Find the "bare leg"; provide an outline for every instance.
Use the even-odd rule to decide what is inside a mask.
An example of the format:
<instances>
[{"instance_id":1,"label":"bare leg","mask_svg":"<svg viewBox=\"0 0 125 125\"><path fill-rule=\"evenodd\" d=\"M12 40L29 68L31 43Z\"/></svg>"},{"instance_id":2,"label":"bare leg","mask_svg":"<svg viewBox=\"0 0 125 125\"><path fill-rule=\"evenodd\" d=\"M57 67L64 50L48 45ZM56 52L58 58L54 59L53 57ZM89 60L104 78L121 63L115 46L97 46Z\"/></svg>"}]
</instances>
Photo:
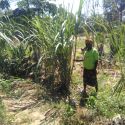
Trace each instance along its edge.
<instances>
[{"instance_id":1,"label":"bare leg","mask_svg":"<svg viewBox=\"0 0 125 125\"><path fill-rule=\"evenodd\" d=\"M98 83L96 83L95 88L96 92L98 92Z\"/></svg>"},{"instance_id":2,"label":"bare leg","mask_svg":"<svg viewBox=\"0 0 125 125\"><path fill-rule=\"evenodd\" d=\"M86 93L86 86L87 86L85 82L84 84L84 93Z\"/></svg>"}]
</instances>

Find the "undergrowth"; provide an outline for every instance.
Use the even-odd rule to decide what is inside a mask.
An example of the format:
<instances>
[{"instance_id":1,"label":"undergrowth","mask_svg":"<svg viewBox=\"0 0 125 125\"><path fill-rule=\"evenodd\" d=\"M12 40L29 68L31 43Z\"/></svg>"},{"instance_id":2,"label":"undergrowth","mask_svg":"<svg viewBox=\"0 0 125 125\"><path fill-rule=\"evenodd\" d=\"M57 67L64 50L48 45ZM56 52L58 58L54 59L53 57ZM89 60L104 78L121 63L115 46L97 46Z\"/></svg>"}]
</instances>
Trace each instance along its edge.
<instances>
[{"instance_id":1,"label":"undergrowth","mask_svg":"<svg viewBox=\"0 0 125 125\"><path fill-rule=\"evenodd\" d=\"M114 96L111 94L111 88L104 88L106 89L99 92L97 97L91 96L89 96L86 106L90 109L92 109L92 110L97 112L95 113L99 116L103 116L109 118L111 118L116 115L119 114L125 115L125 92L122 91L120 95L118 96L120 97Z\"/></svg>"}]
</instances>

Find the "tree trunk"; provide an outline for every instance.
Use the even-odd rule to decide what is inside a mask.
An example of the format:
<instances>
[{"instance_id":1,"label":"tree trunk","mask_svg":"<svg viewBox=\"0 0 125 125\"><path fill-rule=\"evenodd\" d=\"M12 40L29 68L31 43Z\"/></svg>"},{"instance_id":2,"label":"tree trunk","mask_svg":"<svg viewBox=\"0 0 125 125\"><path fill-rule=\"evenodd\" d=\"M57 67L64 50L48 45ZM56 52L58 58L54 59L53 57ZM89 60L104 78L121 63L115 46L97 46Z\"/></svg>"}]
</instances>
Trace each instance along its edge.
<instances>
[{"instance_id":1,"label":"tree trunk","mask_svg":"<svg viewBox=\"0 0 125 125\"><path fill-rule=\"evenodd\" d=\"M119 18L121 24L122 22L122 11L119 12Z\"/></svg>"}]
</instances>

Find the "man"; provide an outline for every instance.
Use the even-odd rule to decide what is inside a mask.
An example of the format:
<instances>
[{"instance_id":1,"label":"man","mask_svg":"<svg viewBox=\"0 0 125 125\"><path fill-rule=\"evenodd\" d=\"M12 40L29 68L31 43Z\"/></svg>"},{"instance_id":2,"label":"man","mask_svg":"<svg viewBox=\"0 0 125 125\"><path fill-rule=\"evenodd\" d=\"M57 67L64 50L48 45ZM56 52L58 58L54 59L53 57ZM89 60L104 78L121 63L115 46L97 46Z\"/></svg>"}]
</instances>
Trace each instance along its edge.
<instances>
[{"instance_id":1,"label":"man","mask_svg":"<svg viewBox=\"0 0 125 125\"><path fill-rule=\"evenodd\" d=\"M84 89L84 93L86 93L86 89L87 85L89 85L95 87L97 93L98 91L98 87L97 78L97 74L96 70L98 62L99 56L98 52L93 46L93 41L90 39L89 39L85 40L85 42L86 46L84 50L83 48L82 51L86 51L84 53L84 63L83 61L84 69L83 77Z\"/></svg>"}]
</instances>

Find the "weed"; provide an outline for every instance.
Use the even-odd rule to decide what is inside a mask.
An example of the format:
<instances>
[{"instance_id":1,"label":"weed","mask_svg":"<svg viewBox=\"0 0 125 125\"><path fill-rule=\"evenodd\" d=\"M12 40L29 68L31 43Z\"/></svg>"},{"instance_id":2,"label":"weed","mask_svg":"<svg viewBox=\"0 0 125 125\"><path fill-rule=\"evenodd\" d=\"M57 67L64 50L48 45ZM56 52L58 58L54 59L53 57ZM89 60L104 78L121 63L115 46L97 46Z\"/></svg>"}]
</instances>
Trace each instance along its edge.
<instances>
[{"instance_id":1,"label":"weed","mask_svg":"<svg viewBox=\"0 0 125 125\"><path fill-rule=\"evenodd\" d=\"M1 89L3 93L4 91L6 94L10 94L9 93L11 89L11 81L9 80L1 79L0 82L0 91Z\"/></svg>"},{"instance_id":2,"label":"weed","mask_svg":"<svg viewBox=\"0 0 125 125\"><path fill-rule=\"evenodd\" d=\"M95 96L90 96L87 103L87 107L96 111L98 115L103 116L109 118L115 115L116 114L125 114L125 109L124 111L125 107L124 105L125 103L125 94L123 91L120 95L118 99L116 96L111 96L111 94L110 89L106 88L108 89L102 92L99 92L97 98L93 97Z\"/></svg>"},{"instance_id":3,"label":"weed","mask_svg":"<svg viewBox=\"0 0 125 125\"><path fill-rule=\"evenodd\" d=\"M64 113L64 114L66 117L70 117L74 115L75 111L72 106L68 105L65 110L66 110Z\"/></svg>"}]
</instances>

